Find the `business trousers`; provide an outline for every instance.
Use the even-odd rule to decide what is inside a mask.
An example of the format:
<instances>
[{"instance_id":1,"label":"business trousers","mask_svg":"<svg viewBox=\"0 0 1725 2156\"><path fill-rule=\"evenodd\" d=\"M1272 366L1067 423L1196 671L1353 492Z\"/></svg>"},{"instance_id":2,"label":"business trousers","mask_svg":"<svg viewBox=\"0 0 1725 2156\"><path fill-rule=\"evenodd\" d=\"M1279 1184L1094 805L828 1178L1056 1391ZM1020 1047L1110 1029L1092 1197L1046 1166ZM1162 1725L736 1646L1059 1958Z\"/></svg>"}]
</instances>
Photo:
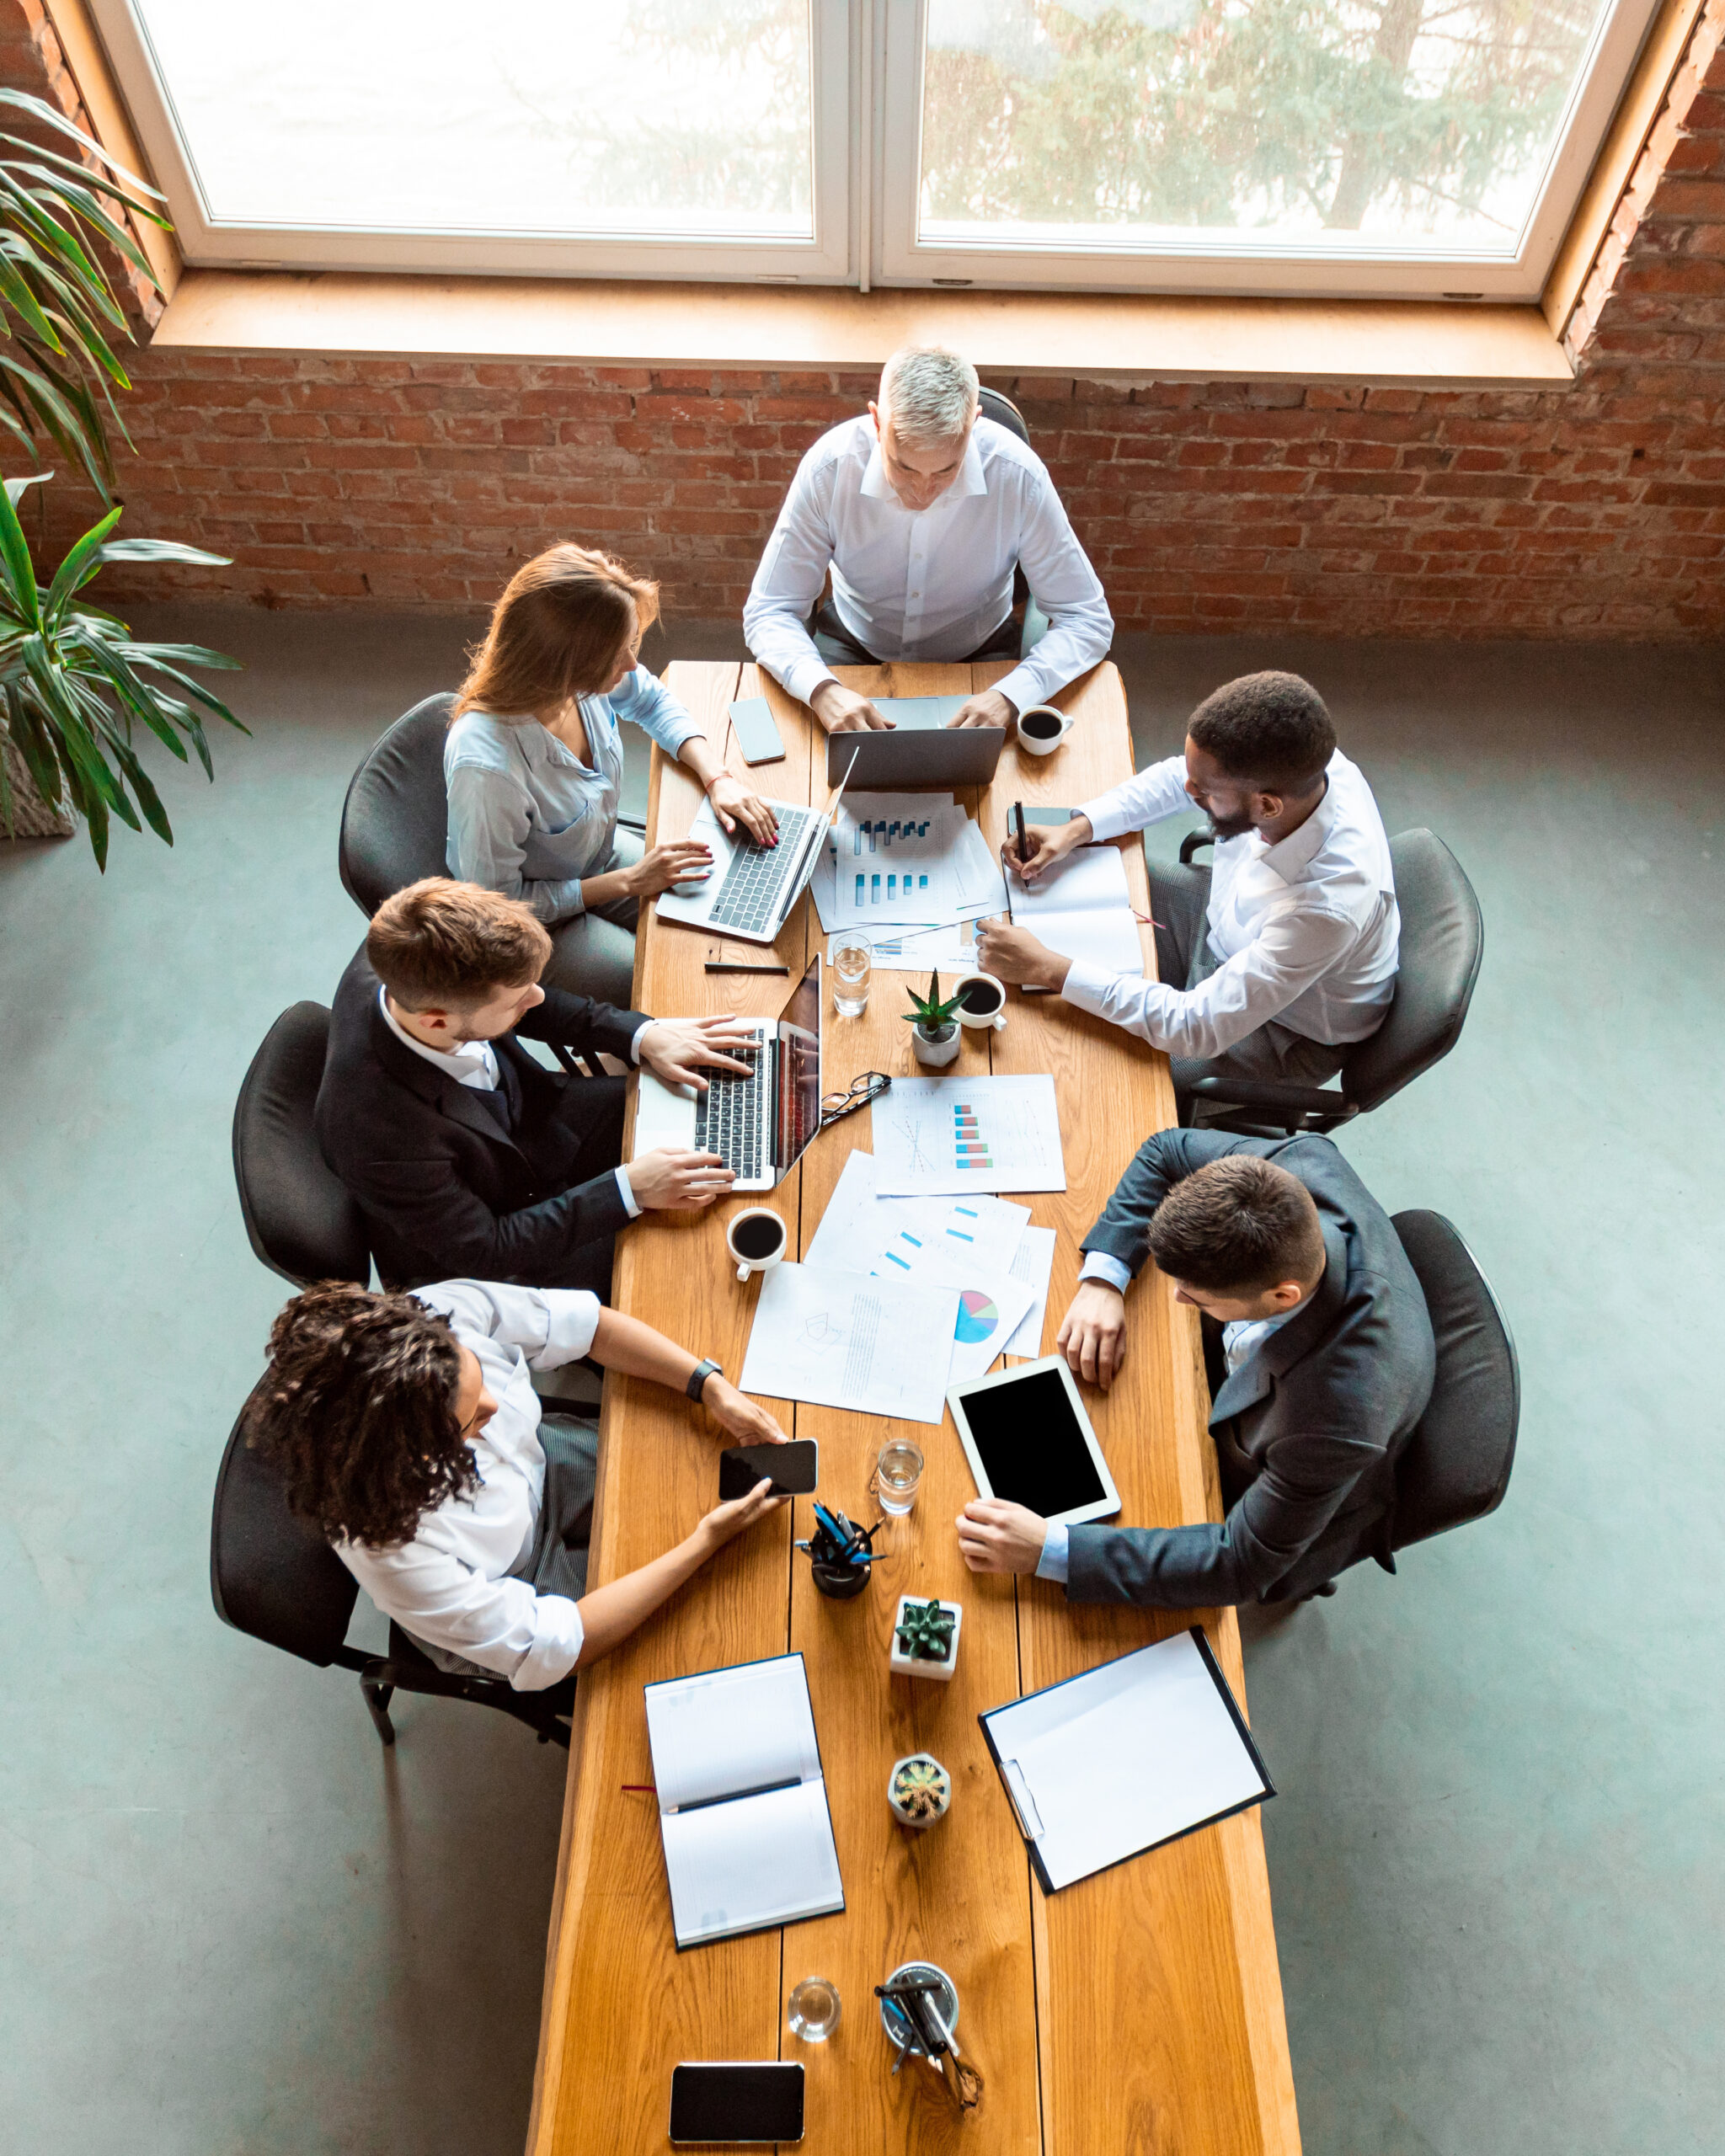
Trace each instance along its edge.
<instances>
[{"instance_id":1,"label":"business trousers","mask_svg":"<svg viewBox=\"0 0 1725 2156\"><path fill-rule=\"evenodd\" d=\"M1202 1124L1212 1104L1193 1097L1191 1088L1202 1077L1252 1077L1316 1086L1341 1070L1344 1049L1316 1041L1270 1019L1219 1056L1207 1059L1172 1057L1172 1073L1183 1125ZM1194 863L1151 863L1149 873L1158 975L1162 983L1194 988L1217 970L1220 963L1209 942L1207 916L1211 881L1210 870ZM1217 1102L1212 1112L1227 1113L1226 1103Z\"/></svg>"},{"instance_id":2,"label":"business trousers","mask_svg":"<svg viewBox=\"0 0 1725 2156\"><path fill-rule=\"evenodd\" d=\"M581 1417L548 1411L542 1413L537 1436L546 1457L546 1477L540 1510L529 1545L505 1576L529 1581L538 1594L558 1594L578 1601L585 1593L596 1477L598 1434L596 1424ZM458 1654L415 1637L415 1642L435 1665L448 1673L495 1678L499 1674Z\"/></svg>"},{"instance_id":3,"label":"business trousers","mask_svg":"<svg viewBox=\"0 0 1725 2156\"><path fill-rule=\"evenodd\" d=\"M849 632L830 598L821 602L809 622L810 632L820 656L833 664L869 666L887 664L860 645ZM1023 632L1011 613L976 650L946 664L971 664L994 659L1019 659Z\"/></svg>"}]
</instances>

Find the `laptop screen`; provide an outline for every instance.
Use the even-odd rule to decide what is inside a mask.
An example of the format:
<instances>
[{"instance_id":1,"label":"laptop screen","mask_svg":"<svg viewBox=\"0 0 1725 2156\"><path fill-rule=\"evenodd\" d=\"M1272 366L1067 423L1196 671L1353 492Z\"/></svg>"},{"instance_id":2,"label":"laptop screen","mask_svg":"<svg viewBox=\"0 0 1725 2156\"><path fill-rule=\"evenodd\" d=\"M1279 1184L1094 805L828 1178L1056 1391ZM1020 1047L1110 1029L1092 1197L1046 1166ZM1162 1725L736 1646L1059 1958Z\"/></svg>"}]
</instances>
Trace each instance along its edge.
<instances>
[{"instance_id":1,"label":"laptop screen","mask_svg":"<svg viewBox=\"0 0 1725 2156\"><path fill-rule=\"evenodd\" d=\"M778 1021L778 1096L774 1112L776 1164L781 1174L788 1171L815 1134L820 1123L822 991L820 958L818 954L793 991Z\"/></svg>"}]
</instances>

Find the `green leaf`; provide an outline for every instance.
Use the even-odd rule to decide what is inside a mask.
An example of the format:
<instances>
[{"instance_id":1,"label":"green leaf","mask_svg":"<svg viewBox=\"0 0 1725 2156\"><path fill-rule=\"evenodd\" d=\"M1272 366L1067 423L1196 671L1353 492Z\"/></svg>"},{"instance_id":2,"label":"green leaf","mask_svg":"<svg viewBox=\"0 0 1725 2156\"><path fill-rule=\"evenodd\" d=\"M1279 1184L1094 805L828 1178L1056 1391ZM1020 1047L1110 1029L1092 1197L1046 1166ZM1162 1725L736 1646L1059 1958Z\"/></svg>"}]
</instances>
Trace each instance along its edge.
<instances>
[{"instance_id":1,"label":"green leaf","mask_svg":"<svg viewBox=\"0 0 1725 2156\"><path fill-rule=\"evenodd\" d=\"M15 612L33 628L40 626L40 617L38 592L28 546L9 490L3 509L0 509L0 580Z\"/></svg>"},{"instance_id":2,"label":"green leaf","mask_svg":"<svg viewBox=\"0 0 1725 2156\"><path fill-rule=\"evenodd\" d=\"M202 565L228 566L232 558L219 556L181 542L149 539L114 541L103 550L103 561L173 561ZM191 662L237 667L242 663L214 654ZM199 648L183 647L188 654Z\"/></svg>"},{"instance_id":3,"label":"green leaf","mask_svg":"<svg viewBox=\"0 0 1725 2156\"><path fill-rule=\"evenodd\" d=\"M53 624L79 586L99 573L104 561L103 545L120 520L123 510L117 505L98 524L79 538L61 563L48 592L43 610L49 622Z\"/></svg>"},{"instance_id":4,"label":"green leaf","mask_svg":"<svg viewBox=\"0 0 1725 2156\"><path fill-rule=\"evenodd\" d=\"M15 509L26 489L53 478L54 472L51 469L19 478L4 480L5 493Z\"/></svg>"},{"instance_id":5,"label":"green leaf","mask_svg":"<svg viewBox=\"0 0 1725 2156\"><path fill-rule=\"evenodd\" d=\"M34 120L75 142L82 152L93 152L101 163L128 185L157 200L163 199L157 190L120 163L110 154L57 109L28 93L6 87L0 89L0 105L8 105L29 114ZM33 152L37 146L26 144Z\"/></svg>"}]
</instances>

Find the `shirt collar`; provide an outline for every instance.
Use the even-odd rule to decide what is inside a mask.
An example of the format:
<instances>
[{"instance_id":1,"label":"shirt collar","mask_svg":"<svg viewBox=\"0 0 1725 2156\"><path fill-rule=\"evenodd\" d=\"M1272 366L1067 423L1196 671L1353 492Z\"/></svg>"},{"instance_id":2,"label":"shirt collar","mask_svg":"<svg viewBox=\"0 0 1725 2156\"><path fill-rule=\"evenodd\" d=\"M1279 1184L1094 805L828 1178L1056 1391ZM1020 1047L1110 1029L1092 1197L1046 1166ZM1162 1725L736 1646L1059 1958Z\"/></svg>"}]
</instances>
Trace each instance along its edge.
<instances>
[{"instance_id":1,"label":"shirt collar","mask_svg":"<svg viewBox=\"0 0 1725 2156\"><path fill-rule=\"evenodd\" d=\"M960 499L986 495L988 488L977 437L976 425L973 424L963 462L954 478L925 512L913 512L924 515L943 509ZM879 437L871 427L871 450L858 491L867 498L897 503L899 499L886 475Z\"/></svg>"},{"instance_id":2,"label":"shirt collar","mask_svg":"<svg viewBox=\"0 0 1725 2156\"><path fill-rule=\"evenodd\" d=\"M483 1041L462 1043L451 1051L439 1051L416 1038L401 1026L390 1007L387 989L380 985L379 1007L387 1027L406 1047L462 1084L471 1083L477 1076L489 1090L496 1088L497 1068L490 1043Z\"/></svg>"},{"instance_id":3,"label":"shirt collar","mask_svg":"<svg viewBox=\"0 0 1725 2156\"><path fill-rule=\"evenodd\" d=\"M1327 772L1325 794L1312 812L1298 828L1282 841L1265 847L1258 858L1286 883L1295 883L1326 844L1333 827L1338 808L1338 796L1333 767Z\"/></svg>"}]
</instances>

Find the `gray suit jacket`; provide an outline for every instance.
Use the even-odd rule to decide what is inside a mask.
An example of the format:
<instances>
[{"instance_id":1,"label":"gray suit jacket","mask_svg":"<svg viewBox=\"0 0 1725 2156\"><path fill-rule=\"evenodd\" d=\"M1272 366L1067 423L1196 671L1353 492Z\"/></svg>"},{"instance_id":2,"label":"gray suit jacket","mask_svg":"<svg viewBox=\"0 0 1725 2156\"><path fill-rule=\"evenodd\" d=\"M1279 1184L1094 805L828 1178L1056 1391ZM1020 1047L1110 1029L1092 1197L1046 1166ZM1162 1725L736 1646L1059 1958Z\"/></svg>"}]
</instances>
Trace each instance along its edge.
<instances>
[{"instance_id":1,"label":"gray suit jacket","mask_svg":"<svg viewBox=\"0 0 1725 2156\"><path fill-rule=\"evenodd\" d=\"M1332 1144L1318 1135L1268 1141L1200 1130L1172 1129L1146 1140L1082 1247L1114 1255L1137 1273L1148 1256L1147 1223L1169 1188L1208 1161L1238 1151L1272 1159L1305 1183L1318 1208L1328 1262L1316 1291L1220 1387L1210 1415L1229 1509L1222 1524L1144 1530L1081 1524L1070 1529L1068 1598L1187 1609L1289 1598L1307 1592L1361 1556L1373 1554L1389 1568L1395 1463L1430 1398L1435 1348L1424 1297L1390 1220Z\"/></svg>"}]
</instances>

